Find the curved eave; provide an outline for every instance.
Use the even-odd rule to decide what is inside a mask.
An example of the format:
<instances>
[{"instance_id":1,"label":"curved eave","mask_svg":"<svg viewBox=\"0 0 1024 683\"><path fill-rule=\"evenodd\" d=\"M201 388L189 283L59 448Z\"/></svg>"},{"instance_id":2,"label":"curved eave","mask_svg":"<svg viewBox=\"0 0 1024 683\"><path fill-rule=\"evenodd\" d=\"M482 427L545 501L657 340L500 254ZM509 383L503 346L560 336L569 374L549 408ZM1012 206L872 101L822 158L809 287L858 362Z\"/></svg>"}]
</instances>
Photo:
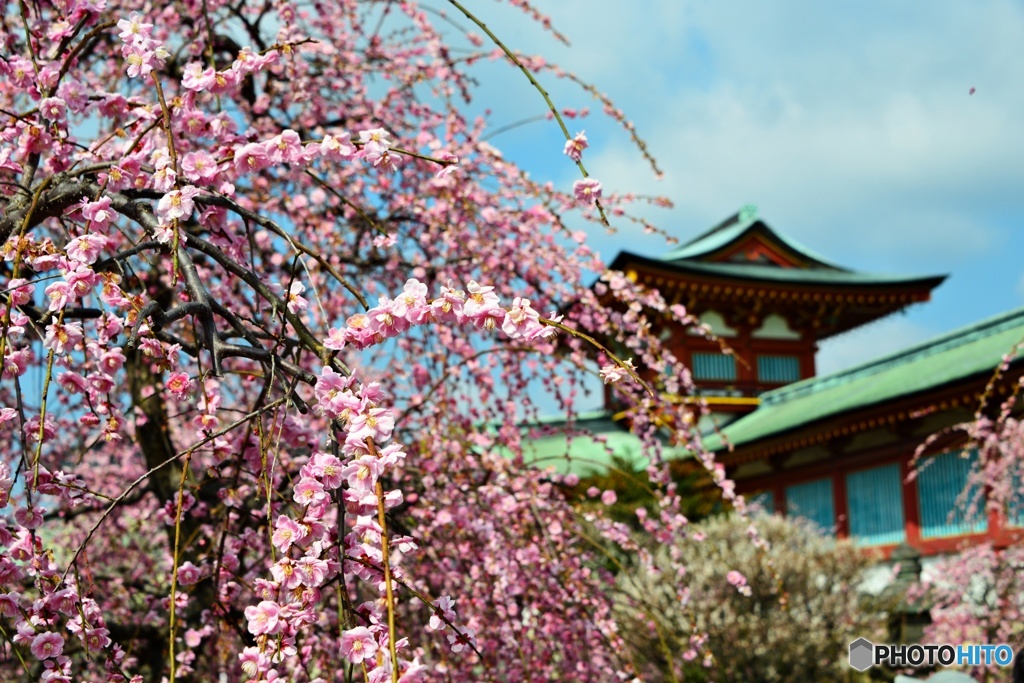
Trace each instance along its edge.
<instances>
[{"instance_id":1,"label":"curved eave","mask_svg":"<svg viewBox=\"0 0 1024 683\"><path fill-rule=\"evenodd\" d=\"M739 280L754 286L834 287L844 289L860 289L876 291L881 289L910 290L929 292L945 280L948 275L919 276L878 274L820 269L803 269L737 264L709 263L689 261L667 261L645 257L623 250L613 261L609 268L616 270L629 271L631 266L640 266L654 274L672 277L694 276L719 280Z\"/></svg>"},{"instance_id":2,"label":"curved eave","mask_svg":"<svg viewBox=\"0 0 1024 683\"><path fill-rule=\"evenodd\" d=\"M777 232L759 219L748 220L736 215L725 222L664 255L661 260L669 261L684 260L709 262L726 253L753 235L759 236L776 249L795 261L816 267L844 272L850 272L845 268L833 263L793 240Z\"/></svg>"}]
</instances>

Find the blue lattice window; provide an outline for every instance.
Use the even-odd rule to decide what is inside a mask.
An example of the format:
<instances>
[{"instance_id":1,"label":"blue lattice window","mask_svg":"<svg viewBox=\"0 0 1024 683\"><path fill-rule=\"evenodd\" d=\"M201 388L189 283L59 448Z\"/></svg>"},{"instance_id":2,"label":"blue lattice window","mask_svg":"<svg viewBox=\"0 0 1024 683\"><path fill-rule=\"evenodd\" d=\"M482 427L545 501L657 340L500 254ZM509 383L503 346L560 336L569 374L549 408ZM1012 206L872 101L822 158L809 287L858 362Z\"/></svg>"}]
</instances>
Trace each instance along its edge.
<instances>
[{"instance_id":1,"label":"blue lattice window","mask_svg":"<svg viewBox=\"0 0 1024 683\"><path fill-rule=\"evenodd\" d=\"M1009 526L1016 527L1024 527L1024 477L1019 470L1015 470L1011 474L1012 485L1013 489L1006 506L1006 521Z\"/></svg>"},{"instance_id":2,"label":"blue lattice window","mask_svg":"<svg viewBox=\"0 0 1024 683\"><path fill-rule=\"evenodd\" d=\"M976 486L964 496L960 496L967 485L969 474L977 461L977 454L973 453L965 459L959 450L938 455L923 462L917 478L917 486L920 509L921 534L923 538L933 538L985 532L987 528L984 506L977 499L979 493ZM968 520L966 512L973 512L973 517Z\"/></svg>"},{"instance_id":3,"label":"blue lattice window","mask_svg":"<svg viewBox=\"0 0 1024 683\"><path fill-rule=\"evenodd\" d=\"M893 464L848 474L846 480L849 515L850 534L859 545L882 545L902 543L905 539L905 534L902 493L902 482L899 464Z\"/></svg>"},{"instance_id":4,"label":"blue lattice window","mask_svg":"<svg viewBox=\"0 0 1024 683\"><path fill-rule=\"evenodd\" d=\"M826 478L786 487L785 492L787 515L802 517L812 522L823 532L832 533L835 523L832 482L830 478Z\"/></svg>"},{"instance_id":5,"label":"blue lattice window","mask_svg":"<svg viewBox=\"0 0 1024 683\"><path fill-rule=\"evenodd\" d=\"M769 515L775 513L775 504L773 491L768 490L759 492L748 497L748 504L760 508L762 512Z\"/></svg>"},{"instance_id":6,"label":"blue lattice window","mask_svg":"<svg viewBox=\"0 0 1024 683\"><path fill-rule=\"evenodd\" d=\"M800 377L800 361L798 357L792 356L784 356L762 355L757 358L758 377L760 381L772 383L788 383L798 381Z\"/></svg>"},{"instance_id":7,"label":"blue lattice window","mask_svg":"<svg viewBox=\"0 0 1024 683\"><path fill-rule=\"evenodd\" d=\"M734 356L718 353L692 353L692 369L693 379L702 380L731 381L736 379L736 365Z\"/></svg>"}]
</instances>

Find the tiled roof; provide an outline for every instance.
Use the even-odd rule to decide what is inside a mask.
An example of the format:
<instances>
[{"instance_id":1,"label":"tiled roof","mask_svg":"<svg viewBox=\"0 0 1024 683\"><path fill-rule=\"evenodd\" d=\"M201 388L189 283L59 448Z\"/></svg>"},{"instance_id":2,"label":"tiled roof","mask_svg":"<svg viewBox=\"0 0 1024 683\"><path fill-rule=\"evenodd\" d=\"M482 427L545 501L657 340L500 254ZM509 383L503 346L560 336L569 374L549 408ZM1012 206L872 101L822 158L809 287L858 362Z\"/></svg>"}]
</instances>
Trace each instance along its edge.
<instances>
[{"instance_id":1,"label":"tiled roof","mask_svg":"<svg viewBox=\"0 0 1024 683\"><path fill-rule=\"evenodd\" d=\"M992 373L1006 354L1024 339L1024 307L976 323L879 359L832 374L808 379L762 394L759 408L723 429L726 439L735 446L741 446L831 417L931 390L962 380ZM713 451L724 446L716 434L705 439L705 445ZM1024 359L1018 356L1013 363L1023 363Z\"/></svg>"}]
</instances>

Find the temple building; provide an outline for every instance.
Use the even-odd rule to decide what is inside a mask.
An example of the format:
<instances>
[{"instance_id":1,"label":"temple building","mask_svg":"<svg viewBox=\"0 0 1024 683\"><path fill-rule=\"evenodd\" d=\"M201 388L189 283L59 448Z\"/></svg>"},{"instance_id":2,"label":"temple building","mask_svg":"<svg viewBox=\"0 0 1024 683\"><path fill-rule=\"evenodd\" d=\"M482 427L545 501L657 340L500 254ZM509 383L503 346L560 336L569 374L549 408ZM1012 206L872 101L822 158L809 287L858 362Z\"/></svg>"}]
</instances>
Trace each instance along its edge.
<instances>
[{"instance_id":1,"label":"temple building","mask_svg":"<svg viewBox=\"0 0 1024 683\"><path fill-rule=\"evenodd\" d=\"M929 556L983 540L1005 546L1023 534L1024 516L988 512L965 519L957 504L972 463L962 437L947 428L972 420L997 365L1024 337L1024 309L1011 311L867 363L825 376L816 375L815 354L821 341L928 300L946 276L875 275L851 270L827 261L768 226L749 207L659 258L622 252L610 266L635 281L658 289L669 303L682 303L726 346L682 328L666 327L661 336L690 370L701 398L711 411L700 424L706 447L714 451L741 492L777 513L804 516L831 533L887 552L904 543ZM617 458L640 466L639 446L615 418L616 408L608 392L604 410L581 418L577 426L593 431L595 438L567 441L562 437L537 440L534 460L541 465L569 456L585 470ZM1024 372L1024 359L1017 357L994 385L994 406ZM928 441L918 477L909 477L916 451ZM666 456L686 460L685 451L670 448Z\"/></svg>"}]
</instances>

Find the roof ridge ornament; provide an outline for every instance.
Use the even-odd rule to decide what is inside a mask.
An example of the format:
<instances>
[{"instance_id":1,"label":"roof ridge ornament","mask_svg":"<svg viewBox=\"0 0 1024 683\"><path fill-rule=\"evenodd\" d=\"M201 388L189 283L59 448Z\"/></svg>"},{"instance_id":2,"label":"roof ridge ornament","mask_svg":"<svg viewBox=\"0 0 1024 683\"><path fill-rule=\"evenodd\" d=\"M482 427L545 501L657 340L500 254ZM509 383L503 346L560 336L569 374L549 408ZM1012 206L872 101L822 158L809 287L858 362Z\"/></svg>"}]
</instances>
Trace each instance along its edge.
<instances>
[{"instance_id":1,"label":"roof ridge ornament","mask_svg":"<svg viewBox=\"0 0 1024 683\"><path fill-rule=\"evenodd\" d=\"M758 209L756 205L751 203L748 203L741 208L738 214L738 222L752 222L758 219Z\"/></svg>"}]
</instances>

